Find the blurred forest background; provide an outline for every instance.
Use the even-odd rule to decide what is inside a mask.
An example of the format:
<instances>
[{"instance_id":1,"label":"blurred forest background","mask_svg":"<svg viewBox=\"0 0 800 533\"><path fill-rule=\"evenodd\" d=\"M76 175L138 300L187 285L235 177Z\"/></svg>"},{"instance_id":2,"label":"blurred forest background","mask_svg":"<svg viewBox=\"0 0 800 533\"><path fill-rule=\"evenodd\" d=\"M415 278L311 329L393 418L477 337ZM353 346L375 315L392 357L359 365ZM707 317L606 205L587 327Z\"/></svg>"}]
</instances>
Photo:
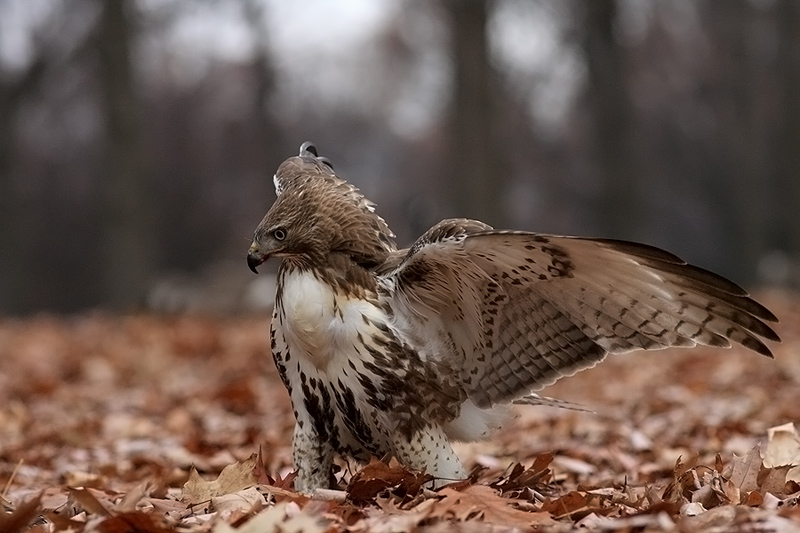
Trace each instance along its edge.
<instances>
[{"instance_id":1,"label":"blurred forest background","mask_svg":"<svg viewBox=\"0 0 800 533\"><path fill-rule=\"evenodd\" d=\"M640 240L665 248L751 288L766 284L800 287L800 2L796 0L311 0L1 0L0 5L0 313L71 312L88 308L234 311L266 304L258 289L244 262L252 231L274 199L271 177L281 160L296 153L301 142L312 139L342 175L373 199L404 245L441 218L467 215L501 227Z\"/></svg>"}]
</instances>

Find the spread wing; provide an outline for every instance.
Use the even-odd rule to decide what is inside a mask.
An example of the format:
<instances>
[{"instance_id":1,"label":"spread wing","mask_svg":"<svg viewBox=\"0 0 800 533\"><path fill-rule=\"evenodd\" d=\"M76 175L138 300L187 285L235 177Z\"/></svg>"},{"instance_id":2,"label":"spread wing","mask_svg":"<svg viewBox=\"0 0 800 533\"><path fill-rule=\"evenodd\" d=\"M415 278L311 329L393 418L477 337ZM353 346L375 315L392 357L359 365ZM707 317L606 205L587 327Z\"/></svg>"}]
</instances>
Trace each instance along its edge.
<instances>
[{"instance_id":1,"label":"spread wing","mask_svg":"<svg viewBox=\"0 0 800 533\"><path fill-rule=\"evenodd\" d=\"M672 254L650 246L621 241L554 236L531 233L495 231L483 223L461 219L443 221L423 235L405 255L396 254L381 273L390 288L392 303L397 318L433 358L439 358L458 371L469 397L480 407L517 400L565 376L595 365L609 353L701 345L731 347L731 340L768 357L773 355L761 339L781 340L766 322L777 322L776 317L737 285L720 276L688 264Z\"/></svg>"}]
</instances>

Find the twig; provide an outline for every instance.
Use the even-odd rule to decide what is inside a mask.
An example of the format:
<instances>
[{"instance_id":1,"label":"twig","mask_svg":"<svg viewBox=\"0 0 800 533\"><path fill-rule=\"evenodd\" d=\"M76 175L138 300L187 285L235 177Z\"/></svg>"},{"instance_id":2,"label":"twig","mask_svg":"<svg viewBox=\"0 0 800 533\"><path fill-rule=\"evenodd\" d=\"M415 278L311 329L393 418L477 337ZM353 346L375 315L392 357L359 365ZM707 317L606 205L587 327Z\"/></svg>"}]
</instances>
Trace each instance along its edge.
<instances>
[{"instance_id":1,"label":"twig","mask_svg":"<svg viewBox=\"0 0 800 533\"><path fill-rule=\"evenodd\" d=\"M18 462L11 474L4 487L2 492L0 495L4 500L6 497L11 484L16 476L23 462L22 457Z\"/></svg>"}]
</instances>

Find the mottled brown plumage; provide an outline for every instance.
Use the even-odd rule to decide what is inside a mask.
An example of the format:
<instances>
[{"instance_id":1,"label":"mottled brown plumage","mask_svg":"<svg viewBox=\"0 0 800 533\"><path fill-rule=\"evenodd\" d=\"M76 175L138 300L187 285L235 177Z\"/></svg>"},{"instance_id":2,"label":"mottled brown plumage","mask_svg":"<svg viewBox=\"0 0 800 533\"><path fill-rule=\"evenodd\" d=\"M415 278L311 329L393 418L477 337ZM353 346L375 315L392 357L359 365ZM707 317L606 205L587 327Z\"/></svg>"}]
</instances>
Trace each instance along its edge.
<instances>
[{"instance_id":1,"label":"mottled brown plumage","mask_svg":"<svg viewBox=\"0 0 800 533\"><path fill-rule=\"evenodd\" d=\"M365 460L371 455L393 455L412 468L425 468L442 483L465 475L448 442L483 437L507 419L509 403L558 404L534 393L558 379L599 363L608 353L701 345L729 347L732 341L771 358L764 340L780 341L768 324L778 319L736 284L654 247L635 243L495 230L481 222L463 219L446 220L429 229L409 250L397 250L392 232L357 189L337 177L330 164L307 142L298 155L283 162L275 176L277 200L257 228L247 261L252 269L271 256L282 257L271 333L273 356L295 408L294 459L300 491L327 486L334 452Z\"/></svg>"}]
</instances>

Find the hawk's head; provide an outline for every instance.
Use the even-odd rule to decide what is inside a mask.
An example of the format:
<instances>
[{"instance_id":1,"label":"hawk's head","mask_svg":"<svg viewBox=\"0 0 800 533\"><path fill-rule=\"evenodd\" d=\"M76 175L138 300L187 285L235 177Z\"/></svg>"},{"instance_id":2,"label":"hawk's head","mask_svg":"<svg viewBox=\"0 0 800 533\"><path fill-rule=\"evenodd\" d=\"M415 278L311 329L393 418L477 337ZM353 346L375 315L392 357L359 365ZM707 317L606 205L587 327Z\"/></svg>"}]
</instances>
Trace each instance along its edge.
<instances>
[{"instance_id":1,"label":"hawk's head","mask_svg":"<svg viewBox=\"0 0 800 533\"><path fill-rule=\"evenodd\" d=\"M247 259L249 268L256 273L256 267L272 256L286 257L309 266L325 264L328 256L333 253L340 253L348 256L358 264L369 267L382 263L390 252L396 249L392 233L384 221L374 211L374 205L354 187L336 176L329 160L318 156L313 144L306 142L300 148L299 156L289 158L281 164L274 177L277 199L256 229Z\"/></svg>"}]
</instances>

